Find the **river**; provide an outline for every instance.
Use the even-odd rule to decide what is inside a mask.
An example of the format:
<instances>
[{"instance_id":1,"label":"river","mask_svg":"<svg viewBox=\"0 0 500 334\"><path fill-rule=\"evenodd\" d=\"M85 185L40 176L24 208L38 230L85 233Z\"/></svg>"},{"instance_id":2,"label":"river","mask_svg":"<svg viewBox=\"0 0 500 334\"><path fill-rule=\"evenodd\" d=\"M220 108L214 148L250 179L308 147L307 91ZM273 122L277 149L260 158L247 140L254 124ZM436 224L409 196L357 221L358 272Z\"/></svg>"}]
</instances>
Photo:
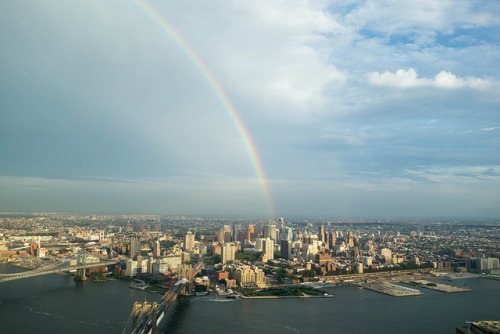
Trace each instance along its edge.
<instances>
[{"instance_id":1,"label":"river","mask_svg":"<svg viewBox=\"0 0 500 334\"><path fill-rule=\"evenodd\" d=\"M313 332L334 333L455 333L455 327L463 325L464 321L491 320L500 320L500 281L479 278L455 280L449 284L469 287L473 291L460 293L443 293L422 288L424 295L398 298L355 287L327 288L337 297L321 299L231 300L214 296L179 298L170 309L160 325L159 333L213 333L217 332L262 333L309 333ZM158 300L160 296L128 288L131 282L120 281L102 282L75 282L71 277L54 274L0 283L0 333L121 333L129 317L134 301ZM0 272L5 273L20 270L7 265L0 265Z\"/></svg>"}]
</instances>

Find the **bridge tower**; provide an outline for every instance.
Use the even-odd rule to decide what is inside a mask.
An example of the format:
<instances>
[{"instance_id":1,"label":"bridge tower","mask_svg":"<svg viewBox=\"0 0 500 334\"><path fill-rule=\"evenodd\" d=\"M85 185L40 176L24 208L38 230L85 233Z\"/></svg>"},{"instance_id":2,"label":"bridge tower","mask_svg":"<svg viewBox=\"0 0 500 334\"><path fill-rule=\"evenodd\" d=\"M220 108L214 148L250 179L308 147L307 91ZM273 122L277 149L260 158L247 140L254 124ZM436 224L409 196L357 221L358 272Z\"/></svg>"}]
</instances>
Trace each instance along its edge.
<instances>
[{"instance_id":1,"label":"bridge tower","mask_svg":"<svg viewBox=\"0 0 500 334\"><path fill-rule=\"evenodd\" d=\"M79 265L85 266L86 264L86 252L83 248L82 250L79 250L77 254L77 265L81 266ZM77 269L76 275L74 279L77 280L84 281L82 280L87 280L87 278L85 274L86 269L84 268L80 269Z\"/></svg>"},{"instance_id":2,"label":"bridge tower","mask_svg":"<svg viewBox=\"0 0 500 334\"><path fill-rule=\"evenodd\" d=\"M132 316L133 320L132 327L132 333L140 325L144 326L147 322L150 316L151 318L151 334L157 334L157 313L158 303L156 302L151 303L146 301L143 303L135 302L133 307Z\"/></svg>"}]
</instances>

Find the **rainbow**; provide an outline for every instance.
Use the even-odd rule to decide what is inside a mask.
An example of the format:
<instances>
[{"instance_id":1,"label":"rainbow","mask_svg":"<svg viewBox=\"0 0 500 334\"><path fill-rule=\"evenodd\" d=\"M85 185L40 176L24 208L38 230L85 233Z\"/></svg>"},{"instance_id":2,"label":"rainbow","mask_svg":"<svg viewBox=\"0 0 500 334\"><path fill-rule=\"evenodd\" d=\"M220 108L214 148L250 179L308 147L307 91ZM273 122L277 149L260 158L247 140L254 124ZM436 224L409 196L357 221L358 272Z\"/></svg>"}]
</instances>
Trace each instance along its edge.
<instances>
[{"instance_id":1,"label":"rainbow","mask_svg":"<svg viewBox=\"0 0 500 334\"><path fill-rule=\"evenodd\" d=\"M270 218L274 217L274 210L270 190L260 158L256 147L247 129L233 104L216 78L205 63L191 46L161 14L151 5L144 0L133 0L156 24L174 40L198 69L211 87L226 111L234 125L251 161L264 193L268 211Z\"/></svg>"}]
</instances>

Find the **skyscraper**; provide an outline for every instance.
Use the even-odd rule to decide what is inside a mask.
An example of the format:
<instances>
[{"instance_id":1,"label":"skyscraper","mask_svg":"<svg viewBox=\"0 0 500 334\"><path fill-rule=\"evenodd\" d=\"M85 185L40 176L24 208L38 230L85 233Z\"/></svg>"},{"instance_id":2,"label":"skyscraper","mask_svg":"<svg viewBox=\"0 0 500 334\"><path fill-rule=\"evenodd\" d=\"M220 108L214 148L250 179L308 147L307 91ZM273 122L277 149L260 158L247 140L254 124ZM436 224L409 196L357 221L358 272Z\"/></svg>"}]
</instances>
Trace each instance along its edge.
<instances>
[{"instance_id":1,"label":"skyscraper","mask_svg":"<svg viewBox=\"0 0 500 334\"><path fill-rule=\"evenodd\" d=\"M232 243L227 243L222 246L222 264L230 263L234 262L235 258L235 252L236 248L234 244Z\"/></svg>"},{"instance_id":2,"label":"skyscraper","mask_svg":"<svg viewBox=\"0 0 500 334\"><path fill-rule=\"evenodd\" d=\"M189 251L193 250L195 245L195 236L192 232L188 231L186 235L184 237L184 250Z\"/></svg>"},{"instance_id":3,"label":"skyscraper","mask_svg":"<svg viewBox=\"0 0 500 334\"><path fill-rule=\"evenodd\" d=\"M319 229L319 241L323 242L324 244L325 242L325 231L324 226L320 226Z\"/></svg>"},{"instance_id":4,"label":"skyscraper","mask_svg":"<svg viewBox=\"0 0 500 334\"><path fill-rule=\"evenodd\" d=\"M154 245L153 256L153 257L157 258L161 256L161 250L159 241L157 240Z\"/></svg>"},{"instance_id":5,"label":"skyscraper","mask_svg":"<svg viewBox=\"0 0 500 334\"><path fill-rule=\"evenodd\" d=\"M248 236L248 240L252 241L252 242L256 240L257 236L256 226L254 225L249 225L247 229Z\"/></svg>"},{"instance_id":6,"label":"skyscraper","mask_svg":"<svg viewBox=\"0 0 500 334\"><path fill-rule=\"evenodd\" d=\"M235 223L233 226L232 237L232 241L236 241L238 236L238 234L241 230L242 228L241 223Z\"/></svg>"},{"instance_id":7,"label":"skyscraper","mask_svg":"<svg viewBox=\"0 0 500 334\"><path fill-rule=\"evenodd\" d=\"M230 226L229 225L225 225L221 227L220 227L217 234L218 242L222 245L227 242L230 242L232 238L232 230Z\"/></svg>"},{"instance_id":8,"label":"skyscraper","mask_svg":"<svg viewBox=\"0 0 500 334\"><path fill-rule=\"evenodd\" d=\"M280 228L279 235L279 239L281 240L285 240L292 241L293 239L293 230L289 227L285 227L281 229Z\"/></svg>"},{"instance_id":9,"label":"skyscraper","mask_svg":"<svg viewBox=\"0 0 500 334\"><path fill-rule=\"evenodd\" d=\"M336 243L336 235L332 230L329 234L329 248L332 249L335 247Z\"/></svg>"},{"instance_id":10,"label":"skyscraper","mask_svg":"<svg viewBox=\"0 0 500 334\"><path fill-rule=\"evenodd\" d=\"M275 243L277 239L276 236L276 226L273 224L268 224L263 227L263 238L271 238Z\"/></svg>"},{"instance_id":11,"label":"skyscraper","mask_svg":"<svg viewBox=\"0 0 500 334\"><path fill-rule=\"evenodd\" d=\"M280 243L281 258L285 259L286 260L290 260L291 258L291 241L287 240L281 240Z\"/></svg>"},{"instance_id":12,"label":"skyscraper","mask_svg":"<svg viewBox=\"0 0 500 334\"><path fill-rule=\"evenodd\" d=\"M268 238L264 238L263 245L263 251L266 256L268 260L274 259L274 242L272 239Z\"/></svg>"},{"instance_id":13,"label":"skyscraper","mask_svg":"<svg viewBox=\"0 0 500 334\"><path fill-rule=\"evenodd\" d=\"M141 242L138 240L134 238L131 238L130 243L130 258L134 258L137 255L141 253Z\"/></svg>"}]
</instances>

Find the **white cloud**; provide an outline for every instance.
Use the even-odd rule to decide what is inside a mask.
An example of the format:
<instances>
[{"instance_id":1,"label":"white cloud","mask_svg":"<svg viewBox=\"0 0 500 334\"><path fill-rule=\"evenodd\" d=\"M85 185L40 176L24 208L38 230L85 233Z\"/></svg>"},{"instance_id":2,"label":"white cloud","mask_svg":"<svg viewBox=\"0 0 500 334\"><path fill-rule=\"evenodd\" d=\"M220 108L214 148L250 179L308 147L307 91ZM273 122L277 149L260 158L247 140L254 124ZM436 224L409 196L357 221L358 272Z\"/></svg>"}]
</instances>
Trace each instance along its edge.
<instances>
[{"instance_id":1,"label":"white cloud","mask_svg":"<svg viewBox=\"0 0 500 334\"><path fill-rule=\"evenodd\" d=\"M346 22L391 35L405 33L409 31L416 31L421 32L431 30L437 30L446 33L448 33L457 27L462 27L467 28L494 25L498 24L497 17L488 10L487 6L475 6L473 2L465 0L422 0L418 1L404 0L368 0L360 5L345 17Z\"/></svg>"},{"instance_id":2,"label":"white cloud","mask_svg":"<svg viewBox=\"0 0 500 334\"><path fill-rule=\"evenodd\" d=\"M460 78L450 72L444 71L439 72L434 78L419 78L415 69L413 67L408 69L399 69L394 73L387 71L382 73L378 72L369 72L367 75L367 79L370 84L382 86L388 86L402 88L429 87L448 89L471 88L479 89L488 88L493 85L497 85L499 84L495 81L473 77Z\"/></svg>"}]
</instances>

